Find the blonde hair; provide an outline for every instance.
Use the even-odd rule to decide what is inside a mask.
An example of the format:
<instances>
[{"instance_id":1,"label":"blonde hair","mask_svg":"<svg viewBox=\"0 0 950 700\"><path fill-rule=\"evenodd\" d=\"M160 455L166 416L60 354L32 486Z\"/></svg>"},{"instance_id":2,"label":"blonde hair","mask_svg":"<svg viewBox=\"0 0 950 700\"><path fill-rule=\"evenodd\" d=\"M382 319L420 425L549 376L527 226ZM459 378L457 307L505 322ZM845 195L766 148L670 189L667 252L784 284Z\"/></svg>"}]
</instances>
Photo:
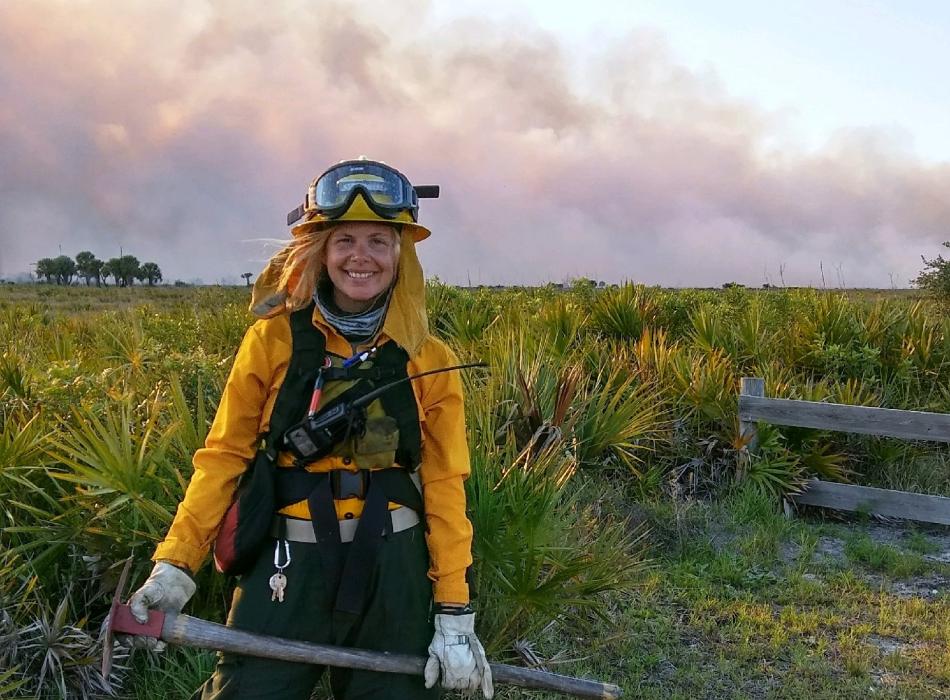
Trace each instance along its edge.
<instances>
[{"instance_id":1,"label":"blonde hair","mask_svg":"<svg viewBox=\"0 0 950 700\"><path fill-rule=\"evenodd\" d=\"M326 229L298 234L284 250L279 253L277 257L284 257L282 269L278 284L278 290L285 290L287 294L286 305L289 310L297 310L308 305L314 293L317 283L326 268L326 250L329 239L334 230L347 224L342 224ZM401 250L401 227L393 224L394 264L397 276Z\"/></svg>"}]
</instances>

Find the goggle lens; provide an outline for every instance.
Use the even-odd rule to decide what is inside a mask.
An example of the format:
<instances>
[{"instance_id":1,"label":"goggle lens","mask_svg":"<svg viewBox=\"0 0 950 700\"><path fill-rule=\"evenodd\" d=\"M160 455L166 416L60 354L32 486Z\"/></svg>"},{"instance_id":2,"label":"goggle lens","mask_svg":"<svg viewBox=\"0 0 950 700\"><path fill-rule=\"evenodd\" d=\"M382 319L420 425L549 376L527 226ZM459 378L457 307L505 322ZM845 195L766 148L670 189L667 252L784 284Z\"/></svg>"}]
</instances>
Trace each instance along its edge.
<instances>
[{"instance_id":1,"label":"goggle lens","mask_svg":"<svg viewBox=\"0 0 950 700\"><path fill-rule=\"evenodd\" d=\"M354 191L359 188L379 206L395 209L408 209L418 205L413 188L406 178L393 169L374 163L346 163L329 170L318 179L311 193L311 206L320 211L333 210L347 203L351 198Z\"/></svg>"},{"instance_id":2,"label":"goggle lens","mask_svg":"<svg viewBox=\"0 0 950 700\"><path fill-rule=\"evenodd\" d=\"M305 203L287 214L287 226L293 225L309 212L316 212L329 219L340 218L352 204L357 194L362 194L370 208L381 217L393 220L403 212L409 212L413 221L417 220L419 198L437 198L439 194L439 185L426 185L413 187L407 178L398 171L384 164L374 161L357 160L341 163L328 170L309 186Z\"/></svg>"}]
</instances>

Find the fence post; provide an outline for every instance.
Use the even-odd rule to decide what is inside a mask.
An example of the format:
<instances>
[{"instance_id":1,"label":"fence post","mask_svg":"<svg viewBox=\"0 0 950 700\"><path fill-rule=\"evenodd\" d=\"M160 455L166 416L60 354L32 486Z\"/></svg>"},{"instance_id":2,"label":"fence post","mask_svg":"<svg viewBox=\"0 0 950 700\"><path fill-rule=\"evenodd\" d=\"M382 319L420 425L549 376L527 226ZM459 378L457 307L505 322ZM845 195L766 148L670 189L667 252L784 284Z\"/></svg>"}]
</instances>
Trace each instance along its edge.
<instances>
[{"instance_id":1,"label":"fence post","mask_svg":"<svg viewBox=\"0 0 950 700\"><path fill-rule=\"evenodd\" d=\"M754 377L742 377L740 385L740 396L765 397L765 382L764 378ZM740 419L739 426L741 436L749 436L748 442L743 449L748 452L752 452L756 449L758 442L757 430L755 421L745 421Z\"/></svg>"}]
</instances>

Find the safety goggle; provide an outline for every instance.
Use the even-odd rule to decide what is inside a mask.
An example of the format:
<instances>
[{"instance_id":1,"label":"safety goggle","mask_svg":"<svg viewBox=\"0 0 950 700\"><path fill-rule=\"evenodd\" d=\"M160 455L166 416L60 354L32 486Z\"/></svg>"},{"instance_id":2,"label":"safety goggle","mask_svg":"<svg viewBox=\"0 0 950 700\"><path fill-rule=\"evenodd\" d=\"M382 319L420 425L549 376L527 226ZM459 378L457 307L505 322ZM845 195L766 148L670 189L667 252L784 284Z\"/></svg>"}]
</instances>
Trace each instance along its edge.
<instances>
[{"instance_id":1,"label":"safety goggle","mask_svg":"<svg viewBox=\"0 0 950 700\"><path fill-rule=\"evenodd\" d=\"M287 217L287 225L293 225L307 213L315 212L329 219L339 218L349 209L357 195L361 194L372 211L382 218L393 219L403 212L409 212L413 221L418 221L418 198L438 198L440 189L438 185L413 186L405 176L397 170L382 163L366 160L355 160L340 163L330 168L311 183L304 203L289 213Z\"/></svg>"}]
</instances>

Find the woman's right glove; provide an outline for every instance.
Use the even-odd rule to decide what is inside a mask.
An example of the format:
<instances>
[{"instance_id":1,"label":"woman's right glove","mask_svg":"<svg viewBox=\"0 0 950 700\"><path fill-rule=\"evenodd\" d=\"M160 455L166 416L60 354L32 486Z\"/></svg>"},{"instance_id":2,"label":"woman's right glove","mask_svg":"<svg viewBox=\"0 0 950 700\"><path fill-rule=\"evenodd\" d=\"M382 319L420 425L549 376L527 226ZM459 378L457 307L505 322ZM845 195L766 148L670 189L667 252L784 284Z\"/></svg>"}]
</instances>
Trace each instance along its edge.
<instances>
[{"instance_id":1,"label":"woman's right glove","mask_svg":"<svg viewBox=\"0 0 950 700\"><path fill-rule=\"evenodd\" d=\"M190 575L182 569L164 561L158 561L154 566L150 575L143 585L132 595L129 601L130 612L137 621L143 624L147 622L149 609L156 609L165 612L179 613L195 592L196 586ZM140 648L148 648L158 652L164 649L165 644L158 639L143 637L135 637L133 645Z\"/></svg>"},{"instance_id":2,"label":"woman's right glove","mask_svg":"<svg viewBox=\"0 0 950 700\"><path fill-rule=\"evenodd\" d=\"M474 632L474 613L469 612L465 614L435 614L434 619L435 634L428 648L429 657L424 670L425 688L432 688L441 676L441 687L448 689L475 691L481 688L485 698L490 700L493 696L493 687L491 671L484 649Z\"/></svg>"}]
</instances>

